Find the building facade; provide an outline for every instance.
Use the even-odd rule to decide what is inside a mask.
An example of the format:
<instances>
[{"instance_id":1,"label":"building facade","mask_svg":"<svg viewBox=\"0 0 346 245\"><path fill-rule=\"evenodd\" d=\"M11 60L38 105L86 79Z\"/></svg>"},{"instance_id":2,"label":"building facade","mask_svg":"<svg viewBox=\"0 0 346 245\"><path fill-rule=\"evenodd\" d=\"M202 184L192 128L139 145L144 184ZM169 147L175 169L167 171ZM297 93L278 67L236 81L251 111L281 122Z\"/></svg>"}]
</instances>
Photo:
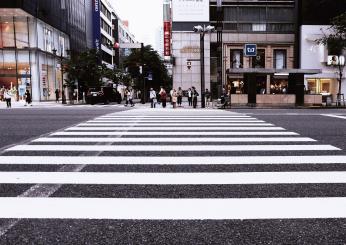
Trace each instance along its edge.
<instances>
[{"instance_id":1,"label":"building facade","mask_svg":"<svg viewBox=\"0 0 346 245\"><path fill-rule=\"evenodd\" d=\"M328 55L325 48L317 47L312 38L321 35L321 28L326 29L331 17L345 11L345 1L273 0L225 0L221 1L213 0L198 0L186 1L172 0L172 58L174 62L173 75L173 87L181 87L185 90L193 86L201 92L202 78L205 82L204 87L211 90L214 97L218 97L223 93L228 94L232 104L255 105L290 105L322 104L322 93L335 94L337 89L335 76L331 78L333 68L327 66ZM195 26L207 27L209 25L214 26L216 31L212 33L204 32L204 45L201 41L201 34L192 32ZM201 67L201 53L204 53L204 72ZM246 47L254 47L255 53L246 52ZM320 15L315 15L325 5L326 10ZM201 51L201 43L205 47ZM223 3L218 7L219 2Z\"/></svg>"},{"instance_id":2,"label":"building facade","mask_svg":"<svg viewBox=\"0 0 346 245\"><path fill-rule=\"evenodd\" d=\"M46 1L35 0L33 1L26 0L22 1L0 1L0 8L0 86L12 89L14 99L18 100L23 99L24 92L28 89L31 93L34 101L44 101L55 100L55 90L58 89L61 95L62 87L62 71L61 60L67 58L70 51L77 52L86 48L84 0L72 1L61 1L56 0Z\"/></svg>"},{"instance_id":3,"label":"building facade","mask_svg":"<svg viewBox=\"0 0 346 245\"><path fill-rule=\"evenodd\" d=\"M330 103L336 101L339 88L338 76L337 71L339 69L327 60L332 56L338 55L325 46L317 44L316 40L323 37L324 34L329 34L330 32L329 28L331 19L340 14L346 12L346 1L335 1L331 0L323 1L318 0L314 1L310 0L302 0L300 7L299 38L300 36L300 66L304 69L317 68L321 70L319 74L305 76L305 86L307 95L321 95L323 103ZM346 95L346 79L345 76L342 82L341 93ZM344 66L343 73L346 74L346 69ZM319 12L319 15L311 14ZM342 58L346 57L345 53Z\"/></svg>"}]
</instances>

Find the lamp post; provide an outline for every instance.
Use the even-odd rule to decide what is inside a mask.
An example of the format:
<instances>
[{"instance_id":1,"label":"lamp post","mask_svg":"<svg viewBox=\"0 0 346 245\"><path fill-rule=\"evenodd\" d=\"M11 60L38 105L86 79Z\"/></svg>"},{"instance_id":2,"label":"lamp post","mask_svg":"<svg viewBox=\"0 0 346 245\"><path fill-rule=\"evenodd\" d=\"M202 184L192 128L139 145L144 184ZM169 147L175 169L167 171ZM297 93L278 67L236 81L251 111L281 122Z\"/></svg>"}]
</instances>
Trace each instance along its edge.
<instances>
[{"instance_id":1,"label":"lamp post","mask_svg":"<svg viewBox=\"0 0 346 245\"><path fill-rule=\"evenodd\" d=\"M61 88L62 100L62 104L66 104L66 97L65 95L63 82L64 80L64 76L63 59L63 53L61 49L59 58L60 60L61 77ZM58 57L57 54L57 50L54 48L52 51L54 55Z\"/></svg>"},{"instance_id":2,"label":"lamp post","mask_svg":"<svg viewBox=\"0 0 346 245\"><path fill-rule=\"evenodd\" d=\"M205 76L204 57L204 38L206 33L210 33L215 31L215 27L210 25L206 26L204 25L203 27L200 25L193 27L193 31L197 33L200 33L200 63L201 83L201 107L204 108L205 108Z\"/></svg>"}]
</instances>

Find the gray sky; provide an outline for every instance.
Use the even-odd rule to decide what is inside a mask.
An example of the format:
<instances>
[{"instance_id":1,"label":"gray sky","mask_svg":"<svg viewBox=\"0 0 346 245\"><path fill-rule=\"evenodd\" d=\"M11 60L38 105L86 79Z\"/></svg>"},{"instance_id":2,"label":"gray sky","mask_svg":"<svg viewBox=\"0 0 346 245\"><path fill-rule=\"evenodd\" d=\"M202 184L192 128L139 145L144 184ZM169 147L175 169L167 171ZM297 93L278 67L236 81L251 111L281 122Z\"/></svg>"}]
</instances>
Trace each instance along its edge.
<instances>
[{"instance_id":1,"label":"gray sky","mask_svg":"<svg viewBox=\"0 0 346 245\"><path fill-rule=\"evenodd\" d=\"M151 44L155 48L156 43L155 42L156 33L158 28L163 25L163 17L162 8L163 0L109 0L113 6L115 10L122 20L129 20L129 25L130 31L134 34L137 41L142 42L146 44Z\"/></svg>"}]
</instances>

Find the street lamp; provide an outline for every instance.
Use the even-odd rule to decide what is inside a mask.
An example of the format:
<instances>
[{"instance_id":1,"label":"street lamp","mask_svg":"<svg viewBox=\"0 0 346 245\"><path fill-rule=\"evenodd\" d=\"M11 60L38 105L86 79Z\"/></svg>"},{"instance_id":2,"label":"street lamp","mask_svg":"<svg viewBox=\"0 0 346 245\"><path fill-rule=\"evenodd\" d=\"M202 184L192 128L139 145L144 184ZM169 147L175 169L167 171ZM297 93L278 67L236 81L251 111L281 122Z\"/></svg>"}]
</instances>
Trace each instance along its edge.
<instances>
[{"instance_id":1,"label":"street lamp","mask_svg":"<svg viewBox=\"0 0 346 245\"><path fill-rule=\"evenodd\" d=\"M63 82L64 80L64 76L63 59L64 59L63 55L63 51L61 49L59 58L60 60L61 77L61 86L62 100L62 104L66 104L66 97L65 95ZM57 50L54 48L52 51L55 57L56 55L57 57Z\"/></svg>"},{"instance_id":2,"label":"street lamp","mask_svg":"<svg viewBox=\"0 0 346 245\"><path fill-rule=\"evenodd\" d=\"M193 31L197 33L200 33L200 63L201 83L201 107L204 108L205 108L205 76L204 57L204 39L205 33L210 33L215 31L215 27L210 25L206 26L205 25L203 26L199 25L193 27Z\"/></svg>"}]
</instances>

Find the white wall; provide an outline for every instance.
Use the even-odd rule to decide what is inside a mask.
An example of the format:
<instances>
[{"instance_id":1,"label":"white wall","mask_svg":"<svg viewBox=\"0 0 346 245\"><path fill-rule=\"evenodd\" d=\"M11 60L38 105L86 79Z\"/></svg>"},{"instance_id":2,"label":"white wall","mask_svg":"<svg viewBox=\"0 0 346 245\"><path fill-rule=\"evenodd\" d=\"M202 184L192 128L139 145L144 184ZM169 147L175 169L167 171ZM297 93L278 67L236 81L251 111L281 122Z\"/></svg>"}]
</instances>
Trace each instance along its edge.
<instances>
[{"instance_id":1,"label":"white wall","mask_svg":"<svg viewBox=\"0 0 346 245\"><path fill-rule=\"evenodd\" d=\"M192 61L192 66L190 70L187 67L187 59L200 59L200 54L199 50L200 46L200 34L187 32L172 32L172 53L175 58L175 65L173 68L173 87L175 88L182 87L183 91L194 86L197 90L200 93L201 89L200 61ZM204 58L205 66L205 88L210 90L210 35L206 33L205 38L204 49L205 60ZM195 48L195 50L191 50L191 52L185 52L189 48Z\"/></svg>"},{"instance_id":2,"label":"white wall","mask_svg":"<svg viewBox=\"0 0 346 245\"><path fill-rule=\"evenodd\" d=\"M301 38L300 42L301 48L301 55L300 60L302 69L322 69L322 73L319 74L306 76L306 78L327 78L336 79L337 77L335 68L326 65L328 54L327 48L323 45L319 45L314 41L317 39L323 37L323 33L327 34L329 33L328 26L324 25L303 25L300 30L301 34ZM342 93L346 94L346 78L344 78L342 85ZM346 76L346 69L345 67L344 72Z\"/></svg>"}]
</instances>

